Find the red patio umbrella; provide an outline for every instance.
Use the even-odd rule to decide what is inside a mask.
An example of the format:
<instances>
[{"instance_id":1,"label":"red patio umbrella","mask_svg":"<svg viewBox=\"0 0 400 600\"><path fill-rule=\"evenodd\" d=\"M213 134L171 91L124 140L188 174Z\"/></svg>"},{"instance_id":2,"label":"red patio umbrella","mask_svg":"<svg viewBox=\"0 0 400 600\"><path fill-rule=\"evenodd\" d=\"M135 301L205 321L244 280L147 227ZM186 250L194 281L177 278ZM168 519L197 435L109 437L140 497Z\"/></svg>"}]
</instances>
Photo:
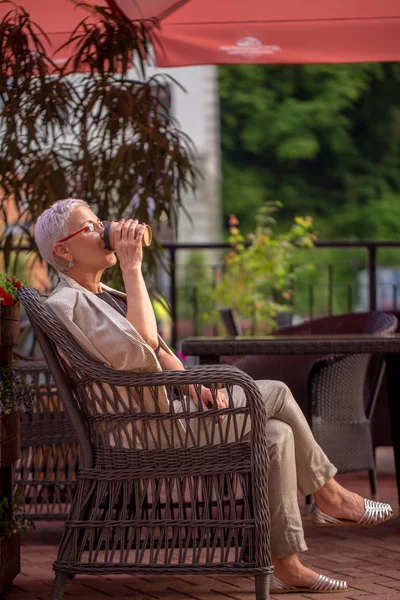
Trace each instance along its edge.
<instances>
[{"instance_id":1,"label":"red patio umbrella","mask_svg":"<svg viewBox=\"0 0 400 600\"><path fill-rule=\"evenodd\" d=\"M91 5L105 6L109 5L113 10L118 10L122 7L132 20L154 17L161 19L170 13L174 8L182 5L186 0L134 0L128 4L122 0L119 4L113 0L89 0L16 0L15 4L23 7L31 16L32 20L38 24L50 39L50 47L44 38L42 38L44 45L48 49L48 53L57 63L62 64L69 58L73 48L66 48L60 53L54 54L55 50L63 45L68 39L71 33L81 21L92 13L83 4ZM0 21L12 8L11 4L0 5Z\"/></svg>"},{"instance_id":2,"label":"red patio umbrella","mask_svg":"<svg viewBox=\"0 0 400 600\"><path fill-rule=\"evenodd\" d=\"M400 61L400 0L309 0L302 2L295 0L279 0L275 2L264 0L86 0L87 4L108 5L114 10L120 10L130 19L154 17L162 18L159 36L163 49L157 48L157 61L160 66L173 66L207 64L264 63L331 63L373 61ZM88 14L81 4L75 5L78 0L17 0L49 36L52 44L49 54L64 43L78 23ZM67 49L55 57L61 64L69 57ZM1 5L0 19L8 9L9 5Z\"/></svg>"},{"instance_id":3,"label":"red patio umbrella","mask_svg":"<svg viewBox=\"0 0 400 600\"><path fill-rule=\"evenodd\" d=\"M157 61L160 66L173 66L207 64L263 63L332 63L400 60L400 0L308 0L304 3L297 0L190 0L166 17L162 22L160 38L165 52L157 50ZM130 18L137 0L113 0Z\"/></svg>"},{"instance_id":4,"label":"red patio umbrella","mask_svg":"<svg viewBox=\"0 0 400 600\"><path fill-rule=\"evenodd\" d=\"M189 1L190 0L107 0L110 7L115 10L119 10L128 18L132 20L138 19L143 19L155 17L159 19L164 19L175 10Z\"/></svg>"}]
</instances>

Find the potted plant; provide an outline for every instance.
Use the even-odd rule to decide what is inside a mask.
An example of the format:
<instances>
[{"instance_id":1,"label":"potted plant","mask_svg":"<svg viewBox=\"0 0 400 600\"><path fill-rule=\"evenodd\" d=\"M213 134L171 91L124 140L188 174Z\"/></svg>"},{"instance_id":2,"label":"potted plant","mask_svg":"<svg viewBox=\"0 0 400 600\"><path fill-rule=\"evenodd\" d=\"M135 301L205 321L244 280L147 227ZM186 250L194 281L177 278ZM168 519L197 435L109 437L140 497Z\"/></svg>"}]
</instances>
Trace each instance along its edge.
<instances>
[{"instance_id":1,"label":"potted plant","mask_svg":"<svg viewBox=\"0 0 400 600\"><path fill-rule=\"evenodd\" d=\"M9 585L19 572L20 568L20 536L25 530L30 521L16 516L22 506L22 489L13 494L13 466L20 454L20 412L29 410L31 405L32 389L24 382L23 378L8 366L0 368L0 594Z\"/></svg>"},{"instance_id":2,"label":"potted plant","mask_svg":"<svg viewBox=\"0 0 400 600\"><path fill-rule=\"evenodd\" d=\"M276 228L277 223L273 215L282 205L278 202L269 202L258 210L255 231L245 238L240 232L239 223L235 215L230 215L229 228L229 241L232 248L226 257L223 272L215 291L216 305L231 307L239 316L244 323L250 323L251 333L268 333L276 328L276 317L278 313L290 311L293 292L292 284L298 271L306 266L294 267L293 258L298 248L312 248L317 235L313 229L313 221L311 217L295 217L294 221L287 231L279 232Z\"/></svg>"},{"instance_id":3,"label":"potted plant","mask_svg":"<svg viewBox=\"0 0 400 600\"><path fill-rule=\"evenodd\" d=\"M20 326L19 315L20 307L18 299L18 292L21 287L21 282L13 276L5 273L0 273L0 342L1 348L8 348L19 344L19 336ZM9 364L7 353L3 351L0 356L0 360L3 364Z\"/></svg>"},{"instance_id":4,"label":"potted plant","mask_svg":"<svg viewBox=\"0 0 400 600\"><path fill-rule=\"evenodd\" d=\"M20 503L20 497L13 495L13 464L19 458L20 450L20 411L29 409L30 404L31 392L20 376L12 370L12 348L19 343L19 309L18 292L21 286L21 282L14 277L5 273L0 273L0 594L20 571L20 544L19 535L25 527L25 522L17 519L15 515Z\"/></svg>"}]
</instances>

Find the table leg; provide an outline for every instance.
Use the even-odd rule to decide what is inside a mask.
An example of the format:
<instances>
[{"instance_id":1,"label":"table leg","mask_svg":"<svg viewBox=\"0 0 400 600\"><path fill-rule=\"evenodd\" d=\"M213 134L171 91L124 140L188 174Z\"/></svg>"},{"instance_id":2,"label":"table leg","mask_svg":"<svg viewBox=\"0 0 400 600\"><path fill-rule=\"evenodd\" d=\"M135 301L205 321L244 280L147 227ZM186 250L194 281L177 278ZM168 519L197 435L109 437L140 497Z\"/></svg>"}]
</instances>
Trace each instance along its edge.
<instances>
[{"instance_id":1,"label":"table leg","mask_svg":"<svg viewBox=\"0 0 400 600\"><path fill-rule=\"evenodd\" d=\"M394 451L396 475L396 479L399 505L400 505L400 354L390 354L386 356L386 372L388 392L388 399L391 425L392 437Z\"/></svg>"}]
</instances>

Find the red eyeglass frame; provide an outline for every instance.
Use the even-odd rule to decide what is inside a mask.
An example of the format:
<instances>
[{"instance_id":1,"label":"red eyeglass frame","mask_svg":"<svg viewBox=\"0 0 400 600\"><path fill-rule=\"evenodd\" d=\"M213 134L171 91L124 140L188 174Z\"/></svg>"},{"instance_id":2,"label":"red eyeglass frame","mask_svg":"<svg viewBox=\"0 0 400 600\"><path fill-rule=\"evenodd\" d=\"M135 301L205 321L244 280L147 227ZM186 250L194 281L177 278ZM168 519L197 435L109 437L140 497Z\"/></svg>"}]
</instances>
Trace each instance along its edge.
<instances>
[{"instance_id":1,"label":"red eyeglass frame","mask_svg":"<svg viewBox=\"0 0 400 600\"><path fill-rule=\"evenodd\" d=\"M56 243L61 243L66 241L70 239L80 233L89 229L90 225L88 225L84 227L70 235L62 239L57 241ZM105 224L107 222L105 221L100 221L96 223L96 225L100 224ZM103 225L103 229L104 229L104 225ZM93 225L95 225L94 222Z\"/></svg>"}]
</instances>

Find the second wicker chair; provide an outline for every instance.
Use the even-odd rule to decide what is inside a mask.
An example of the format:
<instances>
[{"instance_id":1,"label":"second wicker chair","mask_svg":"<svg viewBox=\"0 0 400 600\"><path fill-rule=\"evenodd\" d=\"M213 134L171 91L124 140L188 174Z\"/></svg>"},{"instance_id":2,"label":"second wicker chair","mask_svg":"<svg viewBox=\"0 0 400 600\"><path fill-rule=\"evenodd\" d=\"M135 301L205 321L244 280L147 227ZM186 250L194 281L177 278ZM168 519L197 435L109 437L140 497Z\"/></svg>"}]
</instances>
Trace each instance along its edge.
<instances>
[{"instance_id":1,"label":"second wicker chair","mask_svg":"<svg viewBox=\"0 0 400 600\"><path fill-rule=\"evenodd\" d=\"M319 355L251 356L242 357L232 363L255 379L278 379L284 381L291 389L309 422L315 437L330 459L337 467L339 472L347 472L367 470L369 475L372 495L376 495L377 489L374 453L371 431L371 422L384 371L384 361L382 357L374 357L364 354L347 356L336 355L324 356ZM340 315L312 320L296 326L281 328L275 332L280 335L309 335L354 334L361 333L376 336L383 335L396 331L398 321L394 315L381 312L370 312Z\"/></svg>"}]
</instances>

